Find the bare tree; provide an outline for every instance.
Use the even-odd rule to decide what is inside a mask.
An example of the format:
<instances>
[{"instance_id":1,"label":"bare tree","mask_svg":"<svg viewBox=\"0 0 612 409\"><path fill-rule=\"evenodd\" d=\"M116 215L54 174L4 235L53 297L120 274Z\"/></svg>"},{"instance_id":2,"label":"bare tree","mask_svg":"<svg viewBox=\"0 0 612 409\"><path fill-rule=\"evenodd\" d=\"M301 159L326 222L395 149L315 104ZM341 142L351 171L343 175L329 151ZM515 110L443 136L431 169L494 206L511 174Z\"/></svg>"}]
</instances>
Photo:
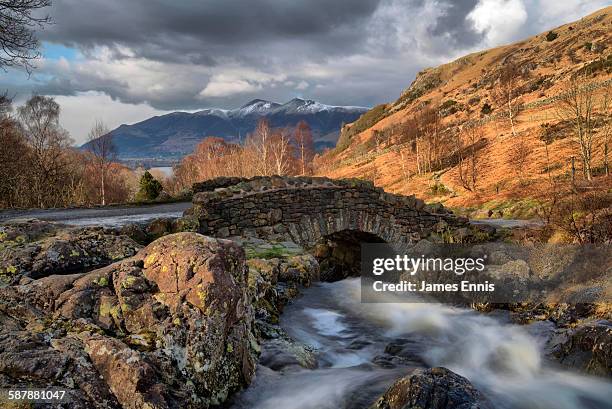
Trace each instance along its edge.
<instances>
[{"instance_id":1,"label":"bare tree","mask_svg":"<svg viewBox=\"0 0 612 409\"><path fill-rule=\"evenodd\" d=\"M423 164L419 169L429 172L433 171L435 166L439 165L443 156L444 146L444 135L442 128L440 110L438 106L427 108L420 112L416 119L419 138L417 139L421 142L422 148L422 160Z\"/></svg>"},{"instance_id":2,"label":"bare tree","mask_svg":"<svg viewBox=\"0 0 612 409\"><path fill-rule=\"evenodd\" d=\"M72 142L67 133L59 124L60 107L53 98L37 95L33 95L24 106L18 108L18 116L26 139L32 149L33 159L33 187L37 200L38 206L43 207L58 205L60 200L60 192L64 187L61 182L66 164L64 153L65 149L69 147Z\"/></svg>"},{"instance_id":3,"label":"bare tree","mask_svg":"<svg viewBox=\"0 0 612 409\"><path fill-rule=\"evenodd\" d=\"M16 122L9 114L12 109L10 97L0 96L0 207L17 207L27 205L29 184L28 180L30 169L29 163L30 157L30 150Z\"/></svg>"},{"instance_id":4,"label":"bare tree","mask_svg":"<svg viewBox=\"0 0 612 409\"><path fill-rule=\"evenodd\" d=\"M270 176L273 172L271 146L272 132L269 123L266 119L262 119L258 123L255 130L248 138L245 146L253 153L252 157L253 165L258 175L265 176Z\"/></svg>"},{"instance_id":5,"label":"bare tree","mask_svg":"<svg viewBox=\"0 0 612 409\"><path fill-rule=\"evenodd\" d=\"M9 97L7 92L4 92L6 93L0 94L0 120L7 119L8 119L12 111L12 99Z\"/></svg>"},{"instance_id":6,"label":"bare tree","mask_svg":"<svg viewBox=\"0 0 612 409\"><path fill-rule=\"evenodd\" d=\"M532 148L526 140L524 135L520 135L517 140L512 146L509 154L507 160L507 164L513 168L522 183L525 181L526 168L530 154L532 153Z\"/></svg>"},{"instance_id":7,"label":"bare tree","mask_svg":"<svg viewBox=\"0 0 612 409\"><path fill-rule=\"evenodd\" d=\"M610 173L609 166L609 150L610 140L612 136L612 85L607 85L601 104L602 118L603 124L602 122L601 136L604 154L604 170L607 177Z\"/></svg>"},{"instance_id":8,"label":"bare tree","mask_svg":"<svg viewBox=\"0 0 612 409\"><path fill-rule=\"evenodd\" d=\"M484 133L481 127L467 126L462 131L456 138L456 146L458 158L458 172L459 180L465 189L472 192L476 192L477 185L481 170L480 156L478 144L484 137Z\"/></svg>"},{"instance_id":9,"label":"bare tree","mask_svg":"<svg viewBox=\"0 0 612 409\"><path fill-rule=\"evenodd\" d=\"M93 162L96 172L100 178L100 196L102 205L106 205L106 186L108 173L112 164L116 159L117 150L109 129L102 121L97 120L88 135L89 144L88 146L93 155Z\"/></svg>"},{"instance_id":10,"label":"bare tree","mask_svg":"<svg viewBox=\"0 0 612 409\"><path fill-rule=\"evenodd\" d=\"M38 51L39 43L34 33L35 28L40 28L51 22L49 16L40 16L38 12L41 9L51 5L51 0L0 0L0 68L5 69L8 67L23 66L29 72L32 67L32 61L40 55Z\"/></svg>"},{"instance_id":11,"label":"bare tree","mask_svg":"<svg viewBox=\"0 0 612 409\"><path fill-rule=\"evenodd\" d=\"M586 81L588 81L586 76L576 76L569 80L558 102L556 109L557 116L562 120L570 122L574 129L574 139L579 149L582 162L583 174L586 179L592 181L592 158L594 138L595 134L594 130L596 121L594 115L595 100L594 95L594 87Z\"/></svg>"},{"instance_id":12,"label":"bare tree","mask_svg":"<svg viewBox=\"0 0 612 409\"><path fill-rule=\"evenodd\" d=\"M519 93L519 79L523 76L519 67L513 60L507 60L501 68L500 71L497 86L493 93L493 96L498 103L505 111L510 124L513 137L517 136L515 125L516 125L516 120L522 104Z\"/></svg>"},{"instance_id":13,"label":"bare tree","mask_svg":"<svg viewBox=\"0 0 612 409\"><path fill-rule=\"evenodd\" d=\"M274 160L275 173L278 175L285 175L289 173L291 169L293 156L291 142L291 132L287 129L281 129L273 134L271 146L272 153Z\"/></svg>"},{"instance_id":14,"label":"bare tree","mask_svg":"<svg viewBox=\"0 0 612 409\"><path fill-rule=\"evenodd\" d=\"M415 118L411 118L399 125L399 132L397 150L400 156L401 165L402 169L402 174L406 179L409 175L406 165L408 161L408 153L404 145L408 143L413 142L416 137L417 133L417 126Z\"/></svg>"},{"instance_id":15,"label":"bare tree","mask_svg":"<svg viewBox=\"0 0 612 409\"><path fill-rule=\"evenodd\" d=\"M296 146L299 165L299 171L301 175L305 175L310 172L310 169L315 152L313 139L311 130L308 124L302 120L297 125L294 132L294 141Z\"/></svg>"}]
</instances>

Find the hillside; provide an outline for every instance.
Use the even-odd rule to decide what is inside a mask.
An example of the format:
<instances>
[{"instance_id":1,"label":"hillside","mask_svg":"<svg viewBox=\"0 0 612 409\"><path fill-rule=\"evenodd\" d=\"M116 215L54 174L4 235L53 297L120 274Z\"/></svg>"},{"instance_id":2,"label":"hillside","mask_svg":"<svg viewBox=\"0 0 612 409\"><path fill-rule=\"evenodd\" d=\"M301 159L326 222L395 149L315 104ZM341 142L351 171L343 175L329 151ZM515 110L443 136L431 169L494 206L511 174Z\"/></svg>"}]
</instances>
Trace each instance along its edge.
<instances>
[{"instance_id":1,"label":"hillside","mask_svg":"<svg viewBox=\"0 0 612 409\"><path fill-rule=\"evenodd\" d=\"M513 44L467 55L447 64L423 70L395 102L377 106L343 129L337 147L319 159L319 174L331 177L358 177L368 179L390 191L421 196L432 202L438 201L455 208L505 210L516 215L528 217L533 203L546 199L551 179L569 179L571 171L571 156L575 157L576 174L581 174L579 155L575 145L571 123L559 115L559 97L565 93L570 79L586 77L589 89L593 89L596 103L593 167L596 176L602 173L603 160L602 123L611 116L609 107L603 112L601 106L605 91L609 92L612 75L612 6L577 21ZM456 143L471 128L479 129L478 154L478 184L471 192L460 182ZM436 135L440 135L441 150L435 165L424 170L416 155L423 155L423 132L419 133L419 123L428 112L437 114ZM507 101L499 96L504 84L501 80L510 65L514 66L512 109L518 111L513 119L514 131L509 120ZM524 147L520 165L517 160L517 146Z\"/></svg>"},{"instance_id":2,"label":"hillside","mask_svg":"<svg viewBox=\"0 0 612 409\"><path fill-rule=\"evenodd\" d=\"M334 106L325 105L314 101L296 98L284 104L256 99L239 108L231 110L219 109L207 109L193 113L176 112L160 116L156 116L132 125L123 125L111 131L120 159L142 159L146 158L179 159L193 151L198 142L208 136L218 136L235 143L244 137L254 129L257 122L262 118L267 118L273 127L295 126L301 120L306 121L312 129L316 147L320 149L334 146L343 123L352 122L368 109L367 108ZM87 149L88 143L82 146Z\"/></svg>"}]
</instances>

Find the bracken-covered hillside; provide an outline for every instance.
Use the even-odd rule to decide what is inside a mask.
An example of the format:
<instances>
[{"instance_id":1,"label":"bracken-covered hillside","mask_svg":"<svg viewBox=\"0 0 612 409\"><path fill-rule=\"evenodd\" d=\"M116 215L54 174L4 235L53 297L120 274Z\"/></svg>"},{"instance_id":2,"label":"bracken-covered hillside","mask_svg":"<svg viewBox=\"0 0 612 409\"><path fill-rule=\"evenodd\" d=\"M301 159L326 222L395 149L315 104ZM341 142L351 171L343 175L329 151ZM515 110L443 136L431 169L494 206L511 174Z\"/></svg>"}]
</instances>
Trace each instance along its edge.
<instances>
[{"instance_id":1,"label":"bracken-covered hillside","mask_svg":"<svg viewBox=\"0 0 612 409\"><path fill-rule=\"evenodd\" d=\"M576 178L584 178L579 149L575 142L575 130L558 99L567 94L573 79L593 96L593 156L591 167L594 178L603 178L603 137L606 120L610 118L610 108L604 106L604 98L612 81L612 7L608 7L580 20L513 44L471 54L444 65L423 70L395 102L377 106L343 129L337 147L319 159L319 174L332 177L357 177L369 179L392 192L417 194L431 201L439 201L456 208L505 209L519 216L527 216L533 204L548 198L551 180L571 180L573 155ZM477 181L474 186L463 180L471 163L467 159L471 152L477 152Z\"/></svg>"}]
</instances>

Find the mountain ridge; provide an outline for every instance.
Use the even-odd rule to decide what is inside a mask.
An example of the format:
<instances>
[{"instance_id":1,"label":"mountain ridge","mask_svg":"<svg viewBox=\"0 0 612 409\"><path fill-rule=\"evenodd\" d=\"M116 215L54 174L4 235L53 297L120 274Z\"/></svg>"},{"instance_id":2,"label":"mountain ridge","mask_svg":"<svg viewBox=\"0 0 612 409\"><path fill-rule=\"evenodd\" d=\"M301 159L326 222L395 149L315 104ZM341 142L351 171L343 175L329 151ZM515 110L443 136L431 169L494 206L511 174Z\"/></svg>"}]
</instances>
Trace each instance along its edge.
<instances>
[{"instance_id":1,"label":"mountain ridge","mask_svg":"<svg viewBox=\"0 0 612 409\"><path fill-rule=\"evenodd\" d=\"M315 145L318 150L334 146L342 124L352 122L369 109L365 107L327 105L308 99L295 98L283 104L262 99L255 99L235 109L208 108L193 112L178 111L152 117L131 125L123 124L110 132L118 151L119 160L152 159L179 160L184 156L192 152L199 141L209 136L221 137L230 142L240 143L255 126L260 119L267 118L273 127L295 126L301 120L306 121L312 129ZM81 149L88 149L90 142L81 145Z\"/></svg>"}]
</instances>

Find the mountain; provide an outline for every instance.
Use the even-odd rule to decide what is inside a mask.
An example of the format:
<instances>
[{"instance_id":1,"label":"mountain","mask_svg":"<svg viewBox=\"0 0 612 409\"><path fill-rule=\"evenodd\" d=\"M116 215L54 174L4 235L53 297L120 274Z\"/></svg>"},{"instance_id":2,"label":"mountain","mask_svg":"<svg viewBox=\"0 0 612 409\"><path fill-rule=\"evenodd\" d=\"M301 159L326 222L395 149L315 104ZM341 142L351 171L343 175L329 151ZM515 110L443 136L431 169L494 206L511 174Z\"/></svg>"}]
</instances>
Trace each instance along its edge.
<instances>
[{"instance_id":1,"label":"mountain","mask_svg":"<svg viewBox=\"0 0 612 409\"><path fill-rule=\"evenodd\" d=\"M486 209L484 213L506 209L504 216L516 217L527 216L537 202L551 197L551 180L567 181L572 173L571 163L574 156L577 176L581 177L581 155L576 146L571 120L559 118L559 98L567 93L572 79L578 78L588 84L581 89L594 89L596 137L593 147L593 167L602 175L605 132L603 124L612 114L601 106L606 90L612 95L612 7L607 7L578 21L569 23L516 43L470 54L449 63L421 71L396 101L374 107L356 121L344 127L336 147L322 158L318 174L337 178L352 177L369 179L389 192L415 194L432 202L438 201L457 209ZM477 146L479 159L477 188L470 192L461 181L456 144L457 138L466 137L469 126L476 126L484 137ZM441 150L440 162L431 168L418 167L416 157L428 154L422 138L411 124L420 121L431 108L440 118L439 134L446 138ZM511 125L506 104L500 96L505 72L510 66L516 67L512 85L512 104L518 113ZM415 142L418 137L420 142L419 152Z\"/></svg>"},{"instance_id":2,"label":"mountain","mask_svg":"<svg viewBox=\"0 0 612 409\"><path fill-rule=\"evenodd\" d=\"M304 120L311 126L317 150L334 146L343 123L352 122L365 112L368 108L345 106L330 106L313 101L296 98L284 104L258 99L253 100L239 108L230 110L211 108L192 113L176 112L160 116L156 116L132 125L122 125L111 132L120 159L164 159L176 160L192 152L197 143L207 136L222 137L229 141L238 142L254 129L258 121L263 118L268 119L273 127L295 126L299 121ZM87 150L88 143L81 147Z\"/></svg>"}]
</instances>

